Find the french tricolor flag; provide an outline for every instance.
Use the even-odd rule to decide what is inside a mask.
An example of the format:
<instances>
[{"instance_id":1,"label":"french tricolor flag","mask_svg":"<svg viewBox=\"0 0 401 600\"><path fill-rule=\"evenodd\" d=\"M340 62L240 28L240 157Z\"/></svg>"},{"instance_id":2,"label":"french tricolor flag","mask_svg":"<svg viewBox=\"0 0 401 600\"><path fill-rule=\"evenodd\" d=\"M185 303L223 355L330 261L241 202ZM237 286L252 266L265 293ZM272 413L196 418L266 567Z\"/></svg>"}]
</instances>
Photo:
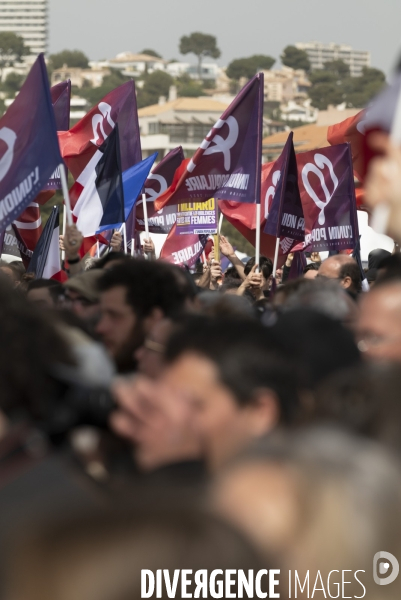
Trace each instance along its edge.
<instances>
[{"instance_id":1,"label":"french tricolor flag","mask_svg":"<svg viewBox=\"0 0 401 600\"><path fill-rule=\"evenodd\" d=\"M34 273L36 279L42 278L47 279L54 279L60 281L66 280L66 273L62 271L59 246L59 237L60 233L59 222L59 208L55 206L44 228L31 259L27 272Z\"/></svg>"}]
</instances>

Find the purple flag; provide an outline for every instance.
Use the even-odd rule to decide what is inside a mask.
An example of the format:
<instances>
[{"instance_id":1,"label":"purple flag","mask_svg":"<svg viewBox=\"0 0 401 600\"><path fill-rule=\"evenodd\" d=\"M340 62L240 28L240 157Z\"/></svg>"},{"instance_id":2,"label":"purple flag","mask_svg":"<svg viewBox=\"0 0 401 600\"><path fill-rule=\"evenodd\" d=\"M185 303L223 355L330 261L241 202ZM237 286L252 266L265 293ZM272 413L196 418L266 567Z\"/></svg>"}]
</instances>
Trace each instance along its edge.
<instances>
[{"instance_id":1,"label":"purple flag","mask_svg":"<svg viewBox=\"0 0 401 600\"><path fill-rule=\"evenodd\" d=\"M171 185L175 172L185 157L181 146L170 151L153 169L151 173L147 179L144 186L147 199L147 206L149 230L152 233L169 233L176 220L176 213L177 207L173 205L157 211L154 204L155 200ZM143 206L142 199L139 198L127 222L127 232L140 231L144 231L144 225Z\"/></svg>"},{"instance_id":2,"label":"purple flag","mask_svg":"<svg viewBox=\"0 0 401 600\"><path fill-rule=\"evenodd\" d=\"M304 153L298 153L297 158L300 190L305 219L305 241L303 247L309 250L323 251L330 250L342 250L355 248L359 236L356 206L353 168L350 148L350 144L340 144Z\"/></svg>"},{"instance_id":3,"label":"purple flag","mask_svg":"<svg viewBox=\"0 0 401 600\"><path fill-rule=\"evenodd\" d=\"M293 143L293 132L291 132L280 156L274 164L265 183L264 188L267 187L265 195L265 207L269 207L265 226L264 233L272 235L277 238L284 237L294 240L303 241L305 234L305 223L298 183L297 163ZM271 204L269 201L271 197Z\"/></svg>"},{"instance_id":4,"label":"purple flag","mask_svg":"<svg viewBox=\"0 0 401 600\"><path fill-rule=\"evenodd\" d=\"M307 261L305 255L303 251L294 252L293 258L288 276L288 280L293 280L303 276L303 271L307 265Z\"/></svg>"},{"instance_id":5,"label":"purple flag","mask_svg":"<svg viewBox=\"0 0 401 600\"><path fill-rule=\"evenodd\" d=\"M43 54L40 54L34 64L18 95L5 114L0 120L0 138L3 149L0 164L0 179L1 183L0 204L0 231L4 229L15 220L34 199L43 188L51 175L62 162L57 136L54 112L52 106L46 69Z\"/></svg>"},{"instance_id":6,"label":"purple flag","mask_svg":"<svg viewBox=\"0 0 401 600\"><path fill-rule=\"evenodd\" d=\"M177 181L173 182L172 187L157 199L155 206L159 209L169 204L192 201L203 201L213 197L224 200L252 203L260 203L261 164L264 80L263 74L259 73L248 82L212 128Z\"/></svg>"}]
</instances>

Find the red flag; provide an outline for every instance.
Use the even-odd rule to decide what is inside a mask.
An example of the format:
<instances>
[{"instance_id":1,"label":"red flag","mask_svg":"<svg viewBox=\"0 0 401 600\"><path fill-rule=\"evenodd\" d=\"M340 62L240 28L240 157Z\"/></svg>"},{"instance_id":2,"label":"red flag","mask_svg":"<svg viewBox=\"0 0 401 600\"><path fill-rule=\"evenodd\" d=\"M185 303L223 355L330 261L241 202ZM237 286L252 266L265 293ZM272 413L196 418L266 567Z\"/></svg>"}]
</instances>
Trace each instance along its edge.
<instances>
[{"instance_id":1,"label":"red flag","mask_svg":"<svg viewBox=\"0 0 401 600\"><path fill-rule=\"evenodd\" d=\"M119 124L121 165L123 171L141 161L142 156L141 150L134 81L129 81L108 94L82 119L68 131L59 133L59 141L62 155L69 169L76 180L70 191L70 198L73 211L82 193L88 197L85 203L79 202L87 208L90 204L88 198L97 194L95 185L96 173L95 169L98 162L103 155L99 148L109 136L117 123ZM80 252L82 257L96 242L96 236L86 237Z\"/></svg>"},{"instance_id":2,"label":"red flag","mask_svg":"<svg viewBox=\"0 0 401 600\"><path fill-rule=\"evenodd\" d=\"M203 235L188 234L186 235L176 235L175 233L176 225L174 225L169 233L161 250L160 258L179 266L193 267L205 248L209 236Z\"/></svg>"},{"instance_id":3,"label":"red flag","mask_svg":"<svg viewBox=\"0 0 401 600\"><path fill-rule=\"evenodd\" d=\"M363 182L366 176L369 159L366 155L366 147L364 131L362 124L366 111L362 109L358 114L328 128L327 141L332 145L342 144L348 142L351 144L351 150L354 173L358 180Z\"/></svg>"},{"instance_id":4,"label":"red flag","mask_svg":"<svg viewBox=\"0 0 401 600\"><path fill-rule=\"evenodd\" d=\"M206 200L213 196L219 199L256 203L260 197L260 175L262 140L263 100L263 74L261 73L250 80L212 128L192 158L170 188L156 200L155 205L158 211L168 204L177 204L182 202Z\"/></svg>"},{"instance_id":5,"label":"red flag","mask_svg":"<svg viewBox=\"0 0 401 600\"><path fill-rule=\"evenodd\" d=\"M97 151L110 134L118 121L120 128L120 147L122 166L123 171L142 160L134 81L129 81L110 92L95 106L74 126L68 131L59 133L59 141L62 156L73 176L77 180Z\"/></svg>"}]
</instances>

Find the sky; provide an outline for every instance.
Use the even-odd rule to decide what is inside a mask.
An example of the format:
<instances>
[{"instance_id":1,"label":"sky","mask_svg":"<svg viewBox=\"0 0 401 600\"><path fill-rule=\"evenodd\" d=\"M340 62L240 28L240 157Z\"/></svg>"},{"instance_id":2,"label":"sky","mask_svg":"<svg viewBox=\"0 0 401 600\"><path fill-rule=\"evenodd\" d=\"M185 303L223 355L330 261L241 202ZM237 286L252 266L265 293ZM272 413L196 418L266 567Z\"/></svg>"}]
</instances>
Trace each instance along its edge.
<instances>
[{"instance_id":1,"label":"sky","mask_svg":"<svg viewBox=\"0 0 401 600\"><path fill-rule=\"evenodd\" d=\"M189 54L185 59L178 53L179 37L197 31L215 35L222 53L218 63L226 66L231 60L255 54L265 54L278 58L285 45L303 41L314 41L344 43L352 45L355 49L371 51L372 65L390 73L396 59L401 52L401 0L177 0L49 0L50 30L49 53L70 49L81 49L93 60L111 58L121 51L138 52L145 48L153 48L167 59L189 60Z\"/></svg>"}]
</instances>

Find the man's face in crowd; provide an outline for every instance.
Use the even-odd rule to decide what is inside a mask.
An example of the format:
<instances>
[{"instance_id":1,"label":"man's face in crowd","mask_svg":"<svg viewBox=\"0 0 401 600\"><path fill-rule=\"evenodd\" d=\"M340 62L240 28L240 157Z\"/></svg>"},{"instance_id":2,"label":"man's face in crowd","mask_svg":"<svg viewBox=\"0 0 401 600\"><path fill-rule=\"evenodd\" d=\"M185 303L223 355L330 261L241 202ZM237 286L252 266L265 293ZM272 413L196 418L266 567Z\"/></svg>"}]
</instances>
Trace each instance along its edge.
<instances>
[{"instance_id":1,"label":"man's face in crowd","mask_svg":"<svg viewBox=\"0 0 401 600\"><path fill-rule=\"evenodd\" d=\"M27 291L27 299L31 302L39 306L46 308L55 308L55 303L52 296L51 296L49 288L44 287L42 288L38 288Z\"/></svg>"},{"instance_id":2,"label":"man's face in crowd","mask_svg":"<svg viewBox=\"0 0 401 600\"><path fill-rule=\"evenodd\" d=\"M143 341L142 324L137 317L131 305L127 303L126 294L126 288L123 286L117 286L106 291L102 292L100 302L101 315L96 330L101 337L104 344L110 355L114 360L121 371L132 370L135 364L134 359L134 353Z\"/></svg>"},{"instance_id":3,"label":"man's face in crowd","mask_svg":"<svg viewBox=\"0 0 401 600\"><path fill-rule=\"evenodd\" d=\"M395 361L401 361L401 282L376 288L361 298L359 318L357 322L357 333L359 349L368 357L373 359Z\"/></svg>"},{"instance_id":4,"label":"man's face in crowd","mask_svg":"<svg viewBox=\"0 0 401 600\"><path fill-rule=\"evenodd\" d=\"M340 260L338 257L334 256L328 258L322 262L319 268L317 277L321 278L330 279L336 279L340 281L340 285L345 289L347 289L352 286L352 281L350 277L345 277L344 279L340 280L340 272L342 264L344 264L345 260ZM351 260L348 261L351 262Z\"/></svg>"},{"instance_id":5,"label":"man's face in crowd","mask_svg":"<svg viewBox=\"0 0 401 600\"><path fill-rule=\"evenodd\" d=\"M134 355L138 362L138 371L143 374L153 379L159 378L164 366L164 352L167 341L171 331L172 325L170 320L163 319L154 323L145 339L143 344L135 351Z\"/></svg>"},{"instance_id":6,"label":"man's face in crowd","mask_svg":"<svg viewBox=\"0 0 401 600\"><path fill-rule=\"evenodd\" d=\"M71 289L67 289L65 297L67 305L70 304L72 312L84 321L89 321L96 320L99 314L99 303L90 301L77 291Z\"/></svg>"},{"instance_id":7,"label":"man's face in crowd","mask_svg":"<svg viewBox=\"0 0 401 600\"><path fill-rule=\"evenodd\" d=\"M186 352L173 363L167 367L162 380L170 389L191 403L194 411L194 416L207 463L212 470L218 468L254 437L261 435L265 432L266 421L263 417L259 419L259 412L256 404L241 406L237 401L233 393L220 381L218 369L211 360L199 354L192 352ZM272 412L272 419L276 417L275 410L275 406Z\"/></svg>"}]
</instances>

